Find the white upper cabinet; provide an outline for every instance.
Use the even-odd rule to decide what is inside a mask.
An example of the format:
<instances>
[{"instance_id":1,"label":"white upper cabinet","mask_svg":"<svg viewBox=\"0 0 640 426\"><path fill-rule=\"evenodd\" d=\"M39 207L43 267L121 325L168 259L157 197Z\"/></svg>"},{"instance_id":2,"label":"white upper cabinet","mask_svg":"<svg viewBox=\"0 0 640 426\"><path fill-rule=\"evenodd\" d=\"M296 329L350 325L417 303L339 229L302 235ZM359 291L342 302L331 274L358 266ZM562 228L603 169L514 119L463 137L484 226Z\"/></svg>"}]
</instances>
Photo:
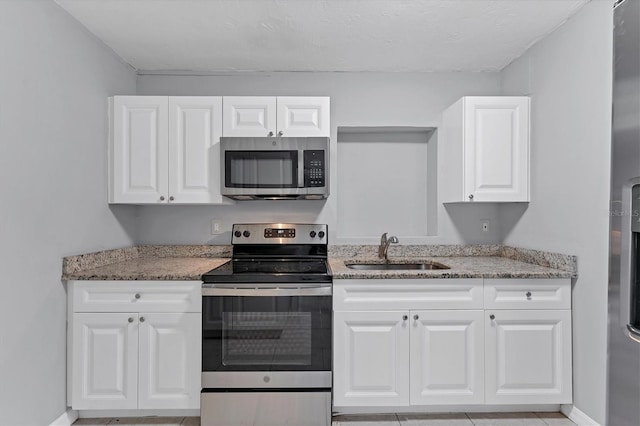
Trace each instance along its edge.
<instances>
[{"instance_id":1,"label":"white upper cabinet","mask_svg":"<svg viewBox=\"0 0 640 426\"><path fill-rule=\"evenodd\" d=\"M311 136L330 137L330 132L329 120L330 112L330 101L328 97L277 97L277 123L278 133L288 137Z\"/></svg>"},{"instance_id":2,"label":"white upper cabinet","mask_svg":"<svg viewBox=\"0 0 640 426\"><path fill-rule=\"evenodd\" d=\"M169 97L169 201L173 203L208 204L216 204L225 202L220 192L220 147L219 140L222 133L222 97Z\"/></svg>"},{"instance_id":3,"label":"white upper cabinet","mask_svg":"<svg viewBox=\"0 0 640 426\"><path fill-rule=\"evenodd\" d=\"M442 143L438 146L441 153L439 164L441 170L443 202L530 202L529 183L529 139L530 98L522 96L474 96L462 98L443 112Z\"/></svg>"},{"instance_id":4,"label":"white upper cabinet","mask_svg":"<svg viewBox=\"0 0 640 426\"><path fill-rule=\"evenodd\" d=\"M229 97L225 96L223 100L223 121L223 136L254 137L282 136L287 137L330 136L330 97L324 97Z\"/></svg>"},{"instance_id":5,"label":"white upper cabinet","mask_svg":"<svg viewBox=\"0 0 640 426\"><path fill-rule=\"evenodd\" d=\"M222 97L119 96L112 98L113 109L111 118L113 131L110 138L109 203L150 204L218 204L231 202L220 195L220 154L219 141L222 131Z\"/></svg>"},{"instance_id":6,"label":"white upper cabinet","mask_svg":"<svg viewBox=\"0 0 640 426\"><path fill-rule=\"evenodd\" d=\"M223 132L223 136L231 137L235 136L250 137L261 137L274 136L276 133L276 97L247 97L243 96L233 97L229 97L225 96L223 101L224 109L223 115L224 119Z\"/></svg>"},{"instance_id":7,"label":"white upper cabinet","mask_svg":"<svg viewBox=\"0 0 640 426\"><path fill-rule=\"evenodd\" d=\"M168 136L167 131L168 109L167 98L162 96L117 96L112 99L113 104L110 158L109 201L113 203L138 203L142 204L162 202L161 198L167 197L168 191Z\"/></svg>"}]
</instances>

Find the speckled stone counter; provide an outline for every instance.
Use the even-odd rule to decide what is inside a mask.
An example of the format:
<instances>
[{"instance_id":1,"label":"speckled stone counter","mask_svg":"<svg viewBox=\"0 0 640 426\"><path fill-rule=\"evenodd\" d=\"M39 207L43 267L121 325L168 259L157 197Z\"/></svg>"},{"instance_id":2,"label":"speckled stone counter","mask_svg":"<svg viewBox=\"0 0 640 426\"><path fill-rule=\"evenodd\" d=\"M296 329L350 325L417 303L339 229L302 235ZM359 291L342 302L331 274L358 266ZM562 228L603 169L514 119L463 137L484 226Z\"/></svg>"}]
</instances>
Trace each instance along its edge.
<instances>
[{"instance_id":1,"label":"speckled stone counter","mask_svg":"<svg viewBox=\"0 0 640 426\"><path fill-rule=\"evenodd\" d=\"M564 271L496 256L438 257L400 257L392 258L389 263L413 263L434 262L446 265L450 269L422 270L397 270L391 271L369 270L356 270L348 268L344 263L385 263L373 258L330 258L330 266L334 279L365 279L420 278L570 278L574 275L569 271Z\"/></svg>"},{"instance_id":2,"label":"speckled stone counter","mask_svg":"<svg viewBox=\"0 0 640 426\"><path fill-rule=\"evenodd\" d=\"M389 250L389 263L401 263L437 262L446 265L450 269L385 271L375 270L356 270L346 267L344 263L384 263L377 255L377 246L367 245L344 245L329 247L329 262L334 279L405 278L568 278L577 276L577 260L575 256L497 245L420 245L392 246ZM200 280L202 274L229 261L231 254L231 246L188 245L180 246L138 246L72 256L63 259L63 280Z\"/></svg>"},{"instance_id":3,"label":"speckled stone counter","mask_svg":"<svg viewBox=\"0 0 640 426\"><path fill-rule=\"evenodd\" d=\"M230 260L230 246L187 245L189 246L138 246L72 256L63 259L63 280L200 280L202 274L222 265Z\"/></svg>"},{"instance_id":4,"label":"speckled stone counter","mask_svg":"<svg viewBox=\"0 0 640 426\"><path fill-rule=\"evenodd\" d=\"M577 276L577 260L575 256L497 245L457 245L393 246L389 247L389 263L423 263L434 262L446 265L450 269L420 270L397 270L393 271L377 270L356 270L346 267L344 263L384 263L377 255L378 246L354 246L345 245L329 247L330 265L334 279L411 278L569 278Z\"/></svg>"}]
</instances>

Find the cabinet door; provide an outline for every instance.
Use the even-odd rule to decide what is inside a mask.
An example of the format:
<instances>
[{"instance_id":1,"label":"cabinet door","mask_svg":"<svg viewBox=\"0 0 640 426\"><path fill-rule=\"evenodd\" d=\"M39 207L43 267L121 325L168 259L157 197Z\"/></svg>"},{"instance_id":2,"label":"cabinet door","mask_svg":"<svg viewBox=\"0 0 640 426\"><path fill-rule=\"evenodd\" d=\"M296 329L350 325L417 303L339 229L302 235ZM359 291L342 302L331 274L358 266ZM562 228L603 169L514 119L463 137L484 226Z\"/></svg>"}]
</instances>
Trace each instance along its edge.
<instances>
[{"instance_id":1,"label":"cabinet door","mask_svg":"<svg viewBox=\"0 0 640 426\"><path fill-rule=\"evenodd\" d=\"M137 408L138 352L137 314L121 313L73 313L73 326L72 373L72 406L73 410L92 409L130 409Z\"/></svg>"},{"instance_id":2,"label":"cabinet door","mask_svg":"<svg viewBox=\"0 0 640 426\"><path fill-rule=\"evenodd\" d=\"M168 141L167 137L168 121L168 98L163 96L118 96L113 98L113 132L111 136L110 168L111 176L109 180L111 187L109 193L111 203L127 203L150 204L167 202L168 198Z\"/></svg>"},{"instance_id":3,"label":"cabinet door","mask_svg":"<svg viewBox=\"0 0 640 426\"><path fill-rule=\"evenodd\" d=\"M473 201L529 201L529 97L464 97L464 185L466 198L472 197Z\"/></svg>"},{"instance_id":4,"label":"cabinet door","mask_svg":"<svg viewBox=\"0 0 640 426\"><path fill-rule=\"evenodd\" d=\"M140 313L139 347L139 409L199 409L201 364L201 314L197 313Z\"/></svg>"},{"instance_id":5,"label":"cabinet door","mask_svg":"<svg viewBox=\"0 0 640 426\"><path fill-rule=\"evenodd\" d=\"M169 97L169 202L176 204L208 204L221 203L225 200L220 193L220 148L219 139L222 134L222 97Z\"/></svg>"},{"instance_id":6,"label":"cabinet door","mask_svg":"<svg viewBox=\"0 0 640 426\"><path fill-rule=\"evenodd\" d=\"M405 406L409 404L409 320L403 320L403 316L409 316L407 311L388 312L376 311L374 312L334 312L334 406Z\"/></svg>"},{"instance_id":7,"label":"cabinet door","mask_svg":"<svg viewBox=\"0 0 640 426\"><path fill-rule=\"evenodd\" d=\"M483 311L455 311L442 310L438 311L410 311L411 333L410 354L411 376L411 405L448 404L484 404L484 328Z\"/></svg>"},{"instance_id":8,"label":"cabinet door","mask_svg":"<svg viewBox=\"0 0 640 426\"><path fill-rule=\"evenodd\" d=\"M330 137L330 97L277 97L277 124L278 134L287 137L304 137L309 136Z\"/></svg>"},{"instance_id":9,"label":"cabinet door","mask_svg":"<svg viewBox=\"0 0 640 426\"><path fill-rule=\"evenodd\" d=\"M223 136L254 137L276 136L276 97L242 97L223 97Z\"/></svg>"},{"instance_id":10,"label":"cabinet door","mask_svg":"<svg viewBox=\"0 0 640 426\"><path fill-rule=\"evenodd\" d=\"M485 312L486 351L485 370L486 404L564 404L572 402L571 355L571 310L492 310Z\"/></svg>"}]
</instances>

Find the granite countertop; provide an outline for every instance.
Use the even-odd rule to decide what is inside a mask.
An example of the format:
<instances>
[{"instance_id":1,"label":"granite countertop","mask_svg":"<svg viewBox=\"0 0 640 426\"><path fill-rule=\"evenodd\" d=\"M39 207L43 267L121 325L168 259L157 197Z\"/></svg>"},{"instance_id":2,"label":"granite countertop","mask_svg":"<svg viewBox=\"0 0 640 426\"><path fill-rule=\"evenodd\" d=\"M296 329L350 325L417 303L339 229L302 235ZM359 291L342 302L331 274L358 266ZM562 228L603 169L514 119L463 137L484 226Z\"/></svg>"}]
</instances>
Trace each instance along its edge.
<instances>
[{"instance_id":1,"label":"granite countertop","mask_svg":"<svg viewBox=\"0 0 640 426\"><path fill-rule=\"evenodd\" d=\"M138 246L67 257L63 259L63 280L172 280L181 281L200 280L203 274L230 261L230 248L226 246Z\"/></svg>"},{"instance_id":2,"label":"granite countertop","mask_svg":"<svg viewBox=\"0 0 640 426\"><path fill-rule=\"evenodd\" d=\"M351 258L331 258L329 263L333 274L333 279L369 279L376 278L380 279L407 278L572 278L572 273L570 272L532 264L497 256L470 256L466 257L406 257L390 258L388 263L423 263L436 262L447 266L451 269L419 270L356 270L348 268L344 263L385 263L379 259Z\"/></svg>"},{"instance_id":3,"label":"granite countertop","mask_svg":"<svg viewBox=\"0 0 640 426\"><path fill-rule=\"evenodd\" d=\"M357 270L346 267L344 263L385 263L377 255L378 246L356 246L343 245L329 248L329 263L334 279L362 279L381 278L385 279L402 278L568 278L577 277L577 258L574 256L528 249L497 245L418 245L390 246L389 251L389 263L424 263L433 262L448 266L450 269L418 270Z\"/></svg>"},{"instance_id":4,"label":"granite countertop","mask_svg":"<svg viewBox=\"0 0 640 426\"><path fill-rule=\"evenodd\" d=\"M393 246L389 251L389 263L413 263L434 262L446 265L450 269L430 270L356 270L346 267L344 263L384 263L377 255L377 246L344 246L329 246L329 263L334 279L407 278L569 278L577 276L577 258L573 256L498 245ZM231 255L231 246L209 246L205 245L179 246L139 246L64 257L62 280L201 280L201 275L228 262Z\"/></svg>"},{"instance_id":5,"label":"granite countertop","mask_svg":"<svg viewBox=\"0 0 640 426\"><path fill-rule=\"evenodd\" d=\"M215 258L165 257L160 258L143 257L67 274L63 276L63 280L175 280L180 281L201 280L203 274L228 262L231 259Z\"/></svg>"}]
</instances>

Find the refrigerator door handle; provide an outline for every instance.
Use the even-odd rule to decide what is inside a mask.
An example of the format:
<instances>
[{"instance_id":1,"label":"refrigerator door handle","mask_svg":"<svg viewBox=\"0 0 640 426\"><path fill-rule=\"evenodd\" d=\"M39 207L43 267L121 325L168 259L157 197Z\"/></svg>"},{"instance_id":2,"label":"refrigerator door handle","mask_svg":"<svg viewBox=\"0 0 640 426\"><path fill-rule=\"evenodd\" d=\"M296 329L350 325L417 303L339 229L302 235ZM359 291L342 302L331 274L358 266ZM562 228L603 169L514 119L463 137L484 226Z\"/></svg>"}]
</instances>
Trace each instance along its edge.
<instances>
[{"instance_id":1,"label":"refrigerator door handle","mask_svg":"<svg viewBox=\"0 0 640 426\"><path fill-rule=\"evenodd\" d=\"M634 340L640 343L640 329L639 329L635 327L630 324L627 324L627 329L629 333L629 337Z\"/></svg>"},{"instance_id":2,"label":"refrigerator door handle","mask_svg":"<svg viewBox=\"0 0 640 426\"><path fill-rule=\"evenodd\" d=\"M635 243L634 233L640 233L640 176L630 180L623 186L622 191L621 244L620 263L620 325L628 331L629 335L633 340L640 341L640 330L632 325L633 321L631 307L636 306L636 302L632 298L640 296L640 292L634 290L636 264L640 259L636 259L640 253Z\"/></svg>"}]
</instances>

